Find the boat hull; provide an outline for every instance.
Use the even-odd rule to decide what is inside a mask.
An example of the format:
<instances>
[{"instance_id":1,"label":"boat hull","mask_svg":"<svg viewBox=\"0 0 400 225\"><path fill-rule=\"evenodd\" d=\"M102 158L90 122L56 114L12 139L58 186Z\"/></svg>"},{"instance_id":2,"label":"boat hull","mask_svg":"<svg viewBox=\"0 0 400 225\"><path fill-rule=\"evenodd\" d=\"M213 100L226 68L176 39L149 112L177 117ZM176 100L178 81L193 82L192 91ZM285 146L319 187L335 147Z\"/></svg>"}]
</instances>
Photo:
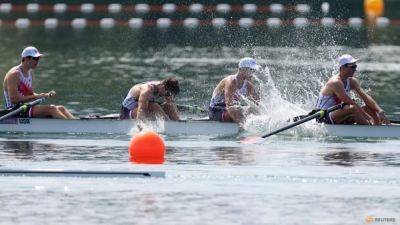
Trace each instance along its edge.
<instances>
[{"instance_id":1,"label":"boat hull","mask_svg":"<svg viewBox=\"0 0 400 225\"><path fill-rule=\"evenodd\" d=\"M52 119L30 118L11 118L0 122L0 132L16 132L39 133L81 133L104 134L131 134L138 131L137 120L99 119L86 119L72 120ZM186 120L182 121L167 121L151 122L151 127L158 132L168 135L195 135L218 136L230 136L237 135L239 131L238 125L234 123L224 123L215 121L203 120ZM362 125L339 125L315 124L315 126L322 126L322 130L325 136L348 137L361 137L384 138L400 138L400 125L384 125L380 126Z\"/></svg>"},{"instance_id":2,"label":"boat hull","mask_svg":"<svg viewBox=\"0 0 400 225\"><path fill-rule=\"evenodd\" d=\"M347 137L361 137L382 138L400 138L400 125L378 125L374 126L370 125L329 125L325 124L324 127L325 131L328 136Z\"/></svg>"},{"instance_id":3,"label":"boat hull","mask_svg":"<svg viewBox=\"0 0 400 225\"><path fill-rule=\"evenodd\" d=\"M0 132L18 132L41 133L83 133L106 134L130 134L139 131L136 120L101 119L86 119L72 120L52 119L30 118L12 118L0 122ZM201 120L187 120L183 121L161 121L150 124L152 128L161 133L169 135L203 135L224 136L228 136L237 134L239 130L238 125L234 123L223 123L215 121Z\"/></svg>"}]
</instances>

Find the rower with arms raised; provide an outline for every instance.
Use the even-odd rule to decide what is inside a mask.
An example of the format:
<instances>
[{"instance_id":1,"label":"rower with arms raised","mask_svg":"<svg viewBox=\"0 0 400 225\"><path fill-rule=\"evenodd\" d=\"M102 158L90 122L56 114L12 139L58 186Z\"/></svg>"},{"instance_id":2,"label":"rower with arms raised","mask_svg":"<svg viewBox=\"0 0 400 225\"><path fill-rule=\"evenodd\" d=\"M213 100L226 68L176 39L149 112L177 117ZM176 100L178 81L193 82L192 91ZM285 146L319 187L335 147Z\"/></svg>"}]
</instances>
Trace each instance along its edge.
<instances>
[{"instance_id":1,"label":"rower with arms raised","mask_svg":"<svg viewBox=\"0 0 400 225\"><path fill-rule=\"evenodd\" d=\"M240 104L240 99L245 98L249 99L258 105L259 99L259 95L255 89L254 85L251 81L253 74L260 69L260 67L253 58L247 57L241 59L238 65L238 70L236 74L227 76L219 82L213 92L209 107L209 119L224 122L234 122L239 123L243 121L245 113L244 108Z\"/></svg>"},{"instance_id":2,"label":"rower with arms raised","mask_svg":"<svg viewBox=\"0 0 400 225\"><path fill-rule=\"evenodd\" d=\"M129 91L122 104L120 115L120 119L138 119L142 120L147 119L155 119L155 117L160 117L166 120L179 120L179 114L173 98L180 92L179 83L176 78L171 77L160 81L151 81L134 85Z\"/></svg>"},{"instance_id":3,"label":"rower with arms raised","mask_svg":"<svg viewBox=\"0 0 400 225\"><path fill-rule=\"evenodd\" d=\"M34 70L37 66L42 55L36 48L31 46L24 49L21 55L21 63L18 65L10 69L5 76L3 84L5 103L7 109L13 109L24 103L29 102L44 97L48 98L54 96L56 92L52 91L45 93L36 94L33 90L33 86ZM48 117L64 119L73 119L74 117L64 106L58 105L36 105L16 116L21 117Z\"/></svg>"},{"instance_id":4,"label":"rower with arms raised","mask_svg":"<svg viewBox=\"0 0 400 225\"><path fill-rule=\"evenodd\" d=\"M324 122L330 124L354 124L367 125L372 124L377 125L386 124L390 124L390 122L381 108L372 97L365 92L361 87L358 80L354 76L357 67L356 62L359 60L354 58L350 55L346 54L339 57L339 74L332 76L321 90L317 101L316 108L319 109L327 109L342 102L346 103L346 106L330 113L320 120L320 122ZM350 96L350 91L354 91L364 102L366 106L360 107Z\"/></svg>"}]
</instances>

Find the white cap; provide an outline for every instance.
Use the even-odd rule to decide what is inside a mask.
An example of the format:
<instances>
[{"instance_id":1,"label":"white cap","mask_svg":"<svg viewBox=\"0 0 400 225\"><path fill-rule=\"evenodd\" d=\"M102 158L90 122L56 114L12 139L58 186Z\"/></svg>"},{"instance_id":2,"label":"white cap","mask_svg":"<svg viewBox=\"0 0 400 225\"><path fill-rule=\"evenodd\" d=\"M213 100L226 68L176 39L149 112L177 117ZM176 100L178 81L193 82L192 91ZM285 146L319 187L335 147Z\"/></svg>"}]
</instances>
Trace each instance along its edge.
<instances>
[{"instance_id":1,"label":"white cap","mask_svg":"<svg viewBox=\"0 0 400 225\"><path fill-rule=\"evenodd\" d=\"M346 64L353 63L357 62L359 59L357 59L352 56L348 54L347 54L340 56L338 59L339 67L340 67Z\"/></svg>"},{"instance_id":2,"label":"white cap","mask_svg":"<svg viewBox=\"0 0 400 225\"><path fill-rule=\"evenodd\" d=\"M23 58L30 56L31 57L39 57L43 55L44 54L39 53L38 49L32 46L28 46L30 47L27 47L22 51L21 56Z\"/></svg>"},{"instance_id":3,"label":"white cap","mask_svg":"<svg viewBox=\"0 0 400 225\"><path fill-rule=\"evenodd\" d=\"M246 58L242 58L239 62L238 66L240 67L238 68L251 68L249 69L259 70L260 66L257 64L255 59L248 57L244 57Z\"/></svg>"}]
</instances>

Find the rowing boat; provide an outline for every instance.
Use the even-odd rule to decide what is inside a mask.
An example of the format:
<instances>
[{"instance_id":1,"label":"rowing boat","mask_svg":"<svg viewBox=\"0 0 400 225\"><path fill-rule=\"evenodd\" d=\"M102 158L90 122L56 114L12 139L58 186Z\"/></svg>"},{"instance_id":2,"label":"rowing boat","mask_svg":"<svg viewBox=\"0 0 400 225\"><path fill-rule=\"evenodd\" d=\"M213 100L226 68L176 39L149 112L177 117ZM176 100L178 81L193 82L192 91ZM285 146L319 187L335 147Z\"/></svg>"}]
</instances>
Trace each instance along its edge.
<instances>
[{"instance_id":1,"label":"rowing boat","mask_svg":"<svg viewBox=\"0 0 400 225\"><path fill-rule=\"evenodd\" d=\"M376 126L370 125L332 125L324 124L322 125L326 135L330 136L343 137L362 137L383 138L400 138L400 125L374 125Z\"/></svg>"},{"instance_id":2,"label":"rowing boat","mask_svg":"<svg viewBox=\"0 0 400 225\"><path fill-rule=\"evenodd\" d=\"M40 133L83 133L106 134L129 134L138 131L137 122L136 120L122 120L111 118L85 118L74 120L51 119L35 118L10 118L0 122L0 132L17 132ZM201 135L224 136L231 136L237 134L239 130L238 125L234 123L224 123L215 121L203 120L184 120L180 121L160 121L149 124L151 127L161 133L168 135Z\"/></svg>"},{"instance_id":3,"label":"rowing boat","mask_svg":"<svg viewBox=\"0 0 400 225\"><path fill-rule=\"evenodd\" d=\"M136 120L121 120L108 117L102 117L100 118L84 118L76 120L49 119L33 118L11 118L0 122L0 132L16 132L39 133L82 133L105 134L129 134L138 131ZM224 123L215 121L203 120L184 120L180 121L162 121L154 122L152 128L163 134L174 136L179 135L189 135L228 136L238 135L239 130L238 124L233 123ZM385 138L400 138L400 125L384 125L380 126L362 125L332 125L315 123L314 126L318 126L319 130L326 136L347 137L362 137Z\"/></svg>"},{"instance_id":4,"label":"rowing boat","mask_svg":"<svg viewBox=\"0 0 400 225\"><path fill-rule=\"evenodd\" d=\"M155 171L105 171L83 170L72 170L50 169L0 169L0 176L23 176L56 177L91 177L118 178L116 177L123 178L165 178L165 172Z\"/></svg>"}]
</instances>

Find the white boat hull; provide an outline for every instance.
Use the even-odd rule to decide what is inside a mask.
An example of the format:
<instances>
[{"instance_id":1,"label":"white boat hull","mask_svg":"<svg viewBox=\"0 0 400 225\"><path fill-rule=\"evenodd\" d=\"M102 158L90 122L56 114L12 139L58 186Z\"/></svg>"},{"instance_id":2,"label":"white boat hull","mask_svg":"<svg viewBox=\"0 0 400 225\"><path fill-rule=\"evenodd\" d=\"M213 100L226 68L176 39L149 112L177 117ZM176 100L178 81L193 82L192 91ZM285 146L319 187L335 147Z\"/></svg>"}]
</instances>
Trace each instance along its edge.
<instances>
[{"instance_id":1,"label":"white boat hull","mask_svg":"<svg viewBox=\"0 0 400 225\"><path fill-rule=\"evenodd\" d=\"M347 137L361 137L384 138L400 138L400 125L379 125L375 126L369 125L328 125L326 124L321 126L323 126L328 136Z\"/></svg>"},{"instance_id":2,"label":"white boat hull","mask_svg":"<svg viewBox=\"0 0 400 225\"><path fill-rule=\"evenodd\" d=\"M102 119L86 119L72 120L52 119L30 118L12 118L0 122L0 132L18 132L41 133L83 133L106 134L130 134L138 131L137 122L134 120ZM166 121L154 122L151 127L158 132L168 135L201 135L224 136L229 136L237 134L239 130L238 125L234 123L223 123L215 121L195 120L189 120L185 121Z\"/></svg>"},{"instance_id":3,"label":"white boat hull","mask_svg":"<svg viewBox=\"0 0 400 225\"><path fill-rule=\"evenodd\" d=\"M99 119L88 119L72 120L50 119L28 118L12 118L0 122L0 132L16 132L39 133L82 133L105 134L131 134L138 131L136 120ZM151 127L158 132L168 135L196 135L219 136L232 136L238 134L239 128L237 124L233 123L224 123L215 121L201 120L189 120L185 121L166 121L154 122ZM316 124L314 126L322 126L323 133L327 136L348 137L362 137L385 138L400 138L400 125L384 125L380 126L360 125L338 125Z\"/></svg>"}]
</instances>

